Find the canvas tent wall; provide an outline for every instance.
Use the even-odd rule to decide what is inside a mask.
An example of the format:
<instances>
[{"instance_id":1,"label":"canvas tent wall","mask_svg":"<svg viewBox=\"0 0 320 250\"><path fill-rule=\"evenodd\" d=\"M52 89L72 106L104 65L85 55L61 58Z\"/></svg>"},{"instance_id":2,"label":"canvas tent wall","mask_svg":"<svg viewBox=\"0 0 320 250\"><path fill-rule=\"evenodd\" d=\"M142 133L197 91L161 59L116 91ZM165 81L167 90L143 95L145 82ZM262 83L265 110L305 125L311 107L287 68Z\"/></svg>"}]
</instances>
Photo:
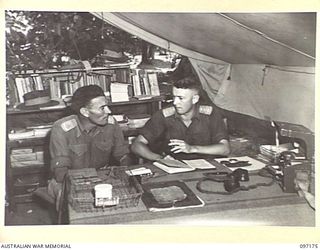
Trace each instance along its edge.
<instances>
[{"instance_id":1,"label":"canvas tent wall","mask_svg":"<svg viewBox=\"0 0 320 250\"><path fill-rule=\"evenodd\" d=\"M261 119L269 119L303 125L314 132L315 126L315 47L316 13L310 13L154 13L118 13L96 12L93 14L111 24L137 36L148 42L188 57L199 77L202 85L213 102L221 108Z\"/></svg>"}]
</instances>

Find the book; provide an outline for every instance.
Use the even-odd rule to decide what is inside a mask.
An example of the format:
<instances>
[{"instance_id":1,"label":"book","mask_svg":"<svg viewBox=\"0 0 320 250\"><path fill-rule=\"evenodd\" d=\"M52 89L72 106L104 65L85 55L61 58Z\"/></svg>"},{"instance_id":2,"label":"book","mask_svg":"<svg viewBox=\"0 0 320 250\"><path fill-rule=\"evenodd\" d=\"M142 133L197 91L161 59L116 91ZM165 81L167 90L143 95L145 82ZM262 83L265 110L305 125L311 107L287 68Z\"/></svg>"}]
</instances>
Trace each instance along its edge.
<instances>
[{"instance_id":1,"label":"book","mask_svg":"<svg viewBox=\"0 0 320 250\"><path fill-rule=\"evenodd\" d=\"M11 162L15 162L28 161L32 161L37 160L37 158L36 153L28 153L24 154L11 154L10 157Z\"/></svg>"},{"instance_id":2,"label":"book","mask_svg":"<svg viewBox=\"0 0 320 250\"><path fill-rule=\"evenodd\" d=\"M39 167L44 167L44 162L39 160L35 160L31 161L21 161L11 162L11 167L13 168L24 167L33 166L35 165Z\"/></svg>"},{"instance_id":3,"label":"book","mask_svg":"<svg viewBox=\"0 0 320 250\"><path fill-rule=\"evenodd\" d=\"M124 83L120 83L112 82L110 86L110 93L112 102L116 102L129 101L129 97L128 88L129 88L128 84Z\"/></svg>"},{"instance_id":4,"label":"book","mask_svg":"<svg viewBox=\"0 0 320 250\"><path fill-rule=\"evenodd\" d=\"M192 171L198 169L215 169L216 167L207 161L203 159L185 160L181 161L177 160L170 156L167 156L164 158L154 162L153 164L157 167L170 174L184 172Z\"/></svg>"},{"instance_id":5,"label":"book","mask_svg":"<svg viewBox=\"0 0 320 250\"><path fill-rule=\"evenodd\" d=\"M168 182L145 183L141 185L144 191L142 196L142 200L145 205L149 211L154 212L171 210L178 209L182 209L200 207L204 206L204 202L197 196L193 192L184 182L180 181L166 181Z\"/></svg>"},{"instance_id":6,"label":"book","mask_svg":"<svg viewBox=\"0 0 320 250\"><path fill-rule=\"evenodd\" d=\"M24 101L23 95L26 93L24 85L25 83L24 84L24 79L20 77L16 77L15 80L17 90L18 94L18 98L20 103L23 103Z\"/></svg>"},{"instance_id":7,"label":"book","mask_svg":"<svg viewBox=\"0 0 320 250\"><path fill-rule=\"evenodd\" d=\"M151 95L151 91L150 87L149 80L146 73L141 75L143 82L145 90L145 94L147 95Z\"/></svg>"},{"instance_id":8,"label":"book","mask_svg":"<svg viewBox=\"0 0 320 250\"><path fill-rule=\"evenodd\" d=\"M154 72L151 72L147 73L147 75L149 82L151 95L155 96L159 96L160 94L159 86L157 76L158 75Z\"/></svg>"},{"instance_id":9,"label":"book","mask_svg":"<svg viewBox=\"0 0 320 250\"><path fill-rule=\"evenodd\" d=\"M146 95L146 91L144 82L142 77L140 76L142 75L139 75L139 79L140 85L141 95Z\"/></svg>"},{"instance_id":10,"label":"book","mask_svg":"<svg viewBox=\"0 0 320 250\"><path fill-rule=\"evenodd\" d=\"M32 153L33 151L33 149L31 148L19 148L21 149L17 148L19 149L12 149L11 151L11 155L15 155L22 154Z\"/></svg>"},{"instance_id":11,"label":"book","mask_svg":"<svg viewBox=\"0 0 320 250\"><path fill-rule=\"evenodd\" d=\"M49 80L50 92L50 98L52 99L61 98L61 91L60 82L56 81L54 78L50 78Z\"/></svg>"},{"instance_id":12,"label":"book","mask_svg":"<svg viewBox=\"0 0 320 250\"><path fill-rule=\"evenodd\" d=\"M51 129L52 128L43 128L41 129L36 129L21 131L13 133L10 133L9 132L8 137L10 141L13 140L30 139L35 138L42 138L47 136Z\"/></svg>"},{"instance_id":13,"label":"book","mask_svg":"<svg viewBox=\"0 0 320 250\"><path fill-rule=\"evenodd\" d=\"M35 152L27 153L21 154L23 153L17 154L11 154L10 157L11 162L21 162L34 161L38 161L44 163L44 155L43 157L44 152L42 151L39 151Z\"/></svg>"},{"instance_id":14,"label":"book","mask_svg":"<svg viewBox=\"0 0 320 250\"><path fill-rule=\"evenodd\" d=\"M140 83L139 75L137 73L132 75L132 79L134 94L136 96L141 96L141 92Z\"/></svg>"}]
</instances>

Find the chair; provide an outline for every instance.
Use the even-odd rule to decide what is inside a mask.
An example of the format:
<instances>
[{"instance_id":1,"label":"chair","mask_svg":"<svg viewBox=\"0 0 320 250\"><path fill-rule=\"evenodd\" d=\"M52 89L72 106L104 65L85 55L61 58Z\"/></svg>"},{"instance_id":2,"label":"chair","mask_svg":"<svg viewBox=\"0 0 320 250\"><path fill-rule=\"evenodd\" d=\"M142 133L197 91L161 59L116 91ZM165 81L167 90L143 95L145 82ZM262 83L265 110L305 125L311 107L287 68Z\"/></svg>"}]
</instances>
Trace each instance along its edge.
<instances>
[{"instance_id":1,"label":"chair","mask_svg":"<svg viewBox=\"0 0 320 250\"><path fill-rule=\"evenodd\" d=\"M55 219L57 222L57 224L67 224L67 206L68 202L67 198L66 185L67 182L65 177L63 181L62 188L62 190L60 198L58 211L57 212L56 205L56 199L48 193L48 187L40 187L36 189L32 194L44 201L48 204L49 204L50 210L54 211L55 215L54 214Z\"/></svg>"}]
</instances>

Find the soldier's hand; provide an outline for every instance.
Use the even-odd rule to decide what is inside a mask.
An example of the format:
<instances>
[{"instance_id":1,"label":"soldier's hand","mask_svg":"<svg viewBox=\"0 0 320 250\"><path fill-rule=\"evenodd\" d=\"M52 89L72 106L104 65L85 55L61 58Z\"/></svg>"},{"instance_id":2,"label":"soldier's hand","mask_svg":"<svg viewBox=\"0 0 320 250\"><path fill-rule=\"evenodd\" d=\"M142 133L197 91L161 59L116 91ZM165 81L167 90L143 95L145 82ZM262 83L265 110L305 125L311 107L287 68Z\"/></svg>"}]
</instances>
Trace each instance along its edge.
<instances>
[{"instance_id":1,"label":"soldier's hand","mask_svg":"<svg viewBox=\"0 0 320 250\"><path fill-rule=\"evenodd\" d=\"M187 153L191 153L191 146L184 141L183 140L175 139L171 139L168 145L172 148L171 149L170 151L174 153L182 153L180 152Z\"/></svg>"}]
</instances>

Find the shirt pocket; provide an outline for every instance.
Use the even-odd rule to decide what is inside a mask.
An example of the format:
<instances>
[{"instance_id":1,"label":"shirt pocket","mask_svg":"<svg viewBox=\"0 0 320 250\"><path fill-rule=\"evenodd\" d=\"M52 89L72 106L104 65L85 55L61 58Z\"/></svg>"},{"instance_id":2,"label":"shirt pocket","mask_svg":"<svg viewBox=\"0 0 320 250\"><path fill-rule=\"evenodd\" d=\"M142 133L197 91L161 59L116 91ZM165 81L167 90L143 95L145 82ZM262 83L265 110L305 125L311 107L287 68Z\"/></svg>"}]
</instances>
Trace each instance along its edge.
<instances>
[{"instance_id":1,"label":"shirt pocket","mask_svg":"<svg viewBox=\"0 0 320 250\"><path fill-rule=\"evenodd\" d=\"M103 151L107 151L107 152L111 150L112 144L111 139L110 142L106 142L102 141L95 142L96 147L100 150Z\"/></svg>"},{"instance_id":2,"label":"shirt pocket","mask_svg":"<svg viewBox=\"0 0 320 250\"><path fill-rule=\"evenodd\" d=\"M81 144L77 145L70 145L70 148L72 152L78 156L80 156L84 154L88 151L88 145L84 144Z\"/></svg>"}]
</instances>

